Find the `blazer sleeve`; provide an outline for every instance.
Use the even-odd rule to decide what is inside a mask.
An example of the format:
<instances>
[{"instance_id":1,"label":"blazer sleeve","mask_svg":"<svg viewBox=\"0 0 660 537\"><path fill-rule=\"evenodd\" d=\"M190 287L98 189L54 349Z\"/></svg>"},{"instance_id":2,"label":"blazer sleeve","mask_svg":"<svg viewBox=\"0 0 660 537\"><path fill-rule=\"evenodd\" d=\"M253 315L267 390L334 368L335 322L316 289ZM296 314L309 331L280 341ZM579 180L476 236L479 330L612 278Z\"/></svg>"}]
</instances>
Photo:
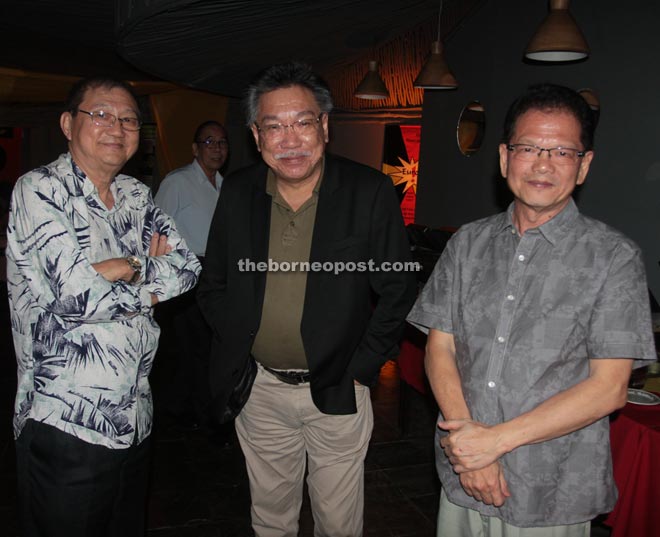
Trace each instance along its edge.
<instances>
[{"instance_id":1,"label":"blazer sleeve","mask_svg":"<svg viewBox=\"0 0 660 537\"><path fill-rule=\"evenodd\" d=\"M228 238L230 215L228 214L230 205L228 199L231 195L231 190L225 185L219 197L211 224L207 244L205 262L201 275L197 293L197 299L201 312L218 339L222 339L221 318L220 313L225 309L227 298L228 262Z\"/></svg>"},{"instance_id":2,"label":"blazer sleeve","mask_svg":"<svg viewBox=\"0 0 660 537\"><path fill-rule=\"evenodd\" d=\"M371 386L376 382L381 367L387 360L395 357L398 352L398 343L402 336L406 317L416 298L416 275L412 261L409 243L402 218L400 206L393 186L389 178L383 178L376 194L372 211L369 238L370 259L374 262L369 273L371 289L376 296L375 306L366 330L349 364L349 373L362 384Z\"/></svg>"}]
</instances>

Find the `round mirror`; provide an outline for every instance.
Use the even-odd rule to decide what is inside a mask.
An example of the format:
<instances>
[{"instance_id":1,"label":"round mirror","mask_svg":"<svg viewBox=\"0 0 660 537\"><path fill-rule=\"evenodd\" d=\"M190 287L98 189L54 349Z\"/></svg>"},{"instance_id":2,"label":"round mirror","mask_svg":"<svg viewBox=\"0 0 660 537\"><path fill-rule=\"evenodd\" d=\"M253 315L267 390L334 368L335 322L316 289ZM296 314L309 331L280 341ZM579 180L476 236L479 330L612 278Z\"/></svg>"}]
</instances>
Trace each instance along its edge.
<instances>
[{"instance_id":1,"label":"round mirror","mask_svg":"<svg viewBox=\"0 0 660 537\"><path fill-rule=\"evenodd\" d=\"M478 151L481 146L485 132L485 111L483 105L477 101L472 101L465 106L460 115L457 127L457 140L458 146L462 154L466 156L470 156Z\"/></svg>"},{"instance_id":2,"label":"round mirror","mask_svg":"<svg viewBox=\"0 0 660 537\"><path fill-rule=\"evenodd\" d=\"M583 97L590 107L593 113L594 119L594 125L597 125L599 117L600 111L600 102L596 93L592 89L588 88L578 90L578 93Z\"/></svg>"}]
</instances>

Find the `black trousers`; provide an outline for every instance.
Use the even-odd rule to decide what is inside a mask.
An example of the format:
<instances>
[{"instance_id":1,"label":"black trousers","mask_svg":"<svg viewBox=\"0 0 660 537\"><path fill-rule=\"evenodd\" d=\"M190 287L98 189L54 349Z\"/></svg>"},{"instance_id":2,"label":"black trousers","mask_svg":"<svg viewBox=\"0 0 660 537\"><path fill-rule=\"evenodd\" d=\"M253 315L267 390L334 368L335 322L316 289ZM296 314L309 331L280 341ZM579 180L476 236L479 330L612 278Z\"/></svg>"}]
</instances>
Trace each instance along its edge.
<instances>
[{"instance_id":1,"label":"black trousers","mask_svg":"<svg viewBox=\"0 0 660 537\"><path fill-rule=\"evenodd\" d=\"M145 533L145 516L148 481L150 449L149 439L125 449L113 449L87 443L54 427L29 419L16 442L19 513L19 521L23 537L143 537Z\"/></svg>"},{"instance_id":2,"label":"black trousers","mask_svg":"<svg viewBox=\"0 0 660 537\"><path fill-rule=\"evenodd\" d=\"M173 376L170 380L166 407L170 414L186 417L191 414L199 425L209 425L210 416L209 411L210 394L209 375L209 359L212 333L202 314L196 301L196 294L197 286L195 288L171 300L169 306L173 315L172 319L176 336L176 362Z\"/></svg>"}]
</instances>

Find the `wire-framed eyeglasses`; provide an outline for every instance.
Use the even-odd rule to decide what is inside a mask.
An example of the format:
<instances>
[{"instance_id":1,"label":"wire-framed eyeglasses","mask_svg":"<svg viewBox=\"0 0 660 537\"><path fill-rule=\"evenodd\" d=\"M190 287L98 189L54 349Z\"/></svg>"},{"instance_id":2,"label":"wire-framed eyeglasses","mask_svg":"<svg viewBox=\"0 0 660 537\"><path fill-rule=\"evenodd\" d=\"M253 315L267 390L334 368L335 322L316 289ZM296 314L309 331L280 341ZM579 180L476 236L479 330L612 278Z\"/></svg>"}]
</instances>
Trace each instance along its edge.
<instances>
[{"instance_id":1,"label":"wire-framed eyeglasses","mask_svg":"<svg viewBox=\"0 0 660 537\"><path fill-rule=\"evenodd\" d=\"M119 120L121 127L128 131L139 131L142 124L141 120L137 117L118 117L115 115L107 112L103 110L90 112L79 108L76 111L89 115L94 125L101 127L109 128L115 125L116 121Z\"/></svg>"},{"instance_id":2,"label":"wire-framed eyeglasses","mask_svg":"<svg viewBox=\"0 0 660 537\"><path fill-rule=\"evenodd\" d=\"M195 143L199 145L204 146L208 148L220 148L228 146L228 140L224 139L215 140L210 138L203 140L196 140Z\"/></svg>"},{"instance_id":3,"label":"wire-framed eyeglasses","mask_svg":"<svg viewBox=\"0 0 660 537\"><path fill-rule=\"evenodd\" d=\"M550 148L543 148L535 145L527 144L509 144L506 149L511 152L513 157L519 160L532 162L539 158L544 151L548 152L549 158L555 163L561 165L568 165L577 162L579 158L585 157L586 152L573 148L558 147Z\"/></svg>"},{"instance_id":4,"label":"wire-framed eyeglasses","mask_svg":"<svg viewBox=\"0 0 660 537\"><path fill-rule=\"evenodd\" d=\"M300 136L310 136L316 132L316 128L324 114L322 113L315 117L303 118L288 124L267 121L260 125L255 123L256 130L269 141L277 140L283 138L289 128L295 133Z\"/></svg>"}]
</instances>

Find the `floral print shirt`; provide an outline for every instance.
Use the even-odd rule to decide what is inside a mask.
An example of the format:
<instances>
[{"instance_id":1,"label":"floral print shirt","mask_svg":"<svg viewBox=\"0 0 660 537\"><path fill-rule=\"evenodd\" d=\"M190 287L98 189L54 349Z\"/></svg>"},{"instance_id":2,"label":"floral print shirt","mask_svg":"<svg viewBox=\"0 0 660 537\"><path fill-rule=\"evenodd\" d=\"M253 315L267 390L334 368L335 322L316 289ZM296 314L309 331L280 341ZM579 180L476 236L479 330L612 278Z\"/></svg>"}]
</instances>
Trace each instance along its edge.
<instances>
[{"instance_id":1,"label":"floral print shirt","mask_svg":"<svg viewBox=\"0 0 660 537\"><path fill-rule=\"evenodd\" d=\"M111 210L101 202L96 187L75 164L68 153L48 165L34 170L19 179L13 191L8 230L8 285L13 336L18 368L18 386L15 406L14 433L17 438L27 419L43 422L90 443L120 449L138 443L150 434L152 421L152 400L148 379L157 347L160 330L153 317L152 294L161 302L189 290L195 285L201 268L197 259L177 232L173 221L155 205L148 187L131 177L119 174L110 186L115 202ZM123 281L109 282L98 273L91 264L131 255L137 256L142 264L139 283L131 285ZM167 235L172 252L158 257L148 257L150 240L154 232Z\"/></svg>"},{"instance_id":2,"label":"floral print shirt","mask_svg":"<svg viewBox=\"0 0 660 537\"><path fill-rule=\"evenodd\" d=\"M645 273L640 249L630 239L606 225L581 214L572 199L560 213L538 228L528 229L521 237L513 224L513 203L506 212L462 226L449 242L407 320L424 331L434 329L453 334L462 390L473 420L489 425L507 422L589 377L591 360L607 358L635 359L637 367L656 359ZM612 472L608 417L604 417L574 432L542 442L521 446L499 458L511 495L501 507L489 506L467 495L438 442L446 433L436 427L436 465L444 491L451 502L500 519L519 528L573 524L587 521L614 508L616 493Z\"/></svg>"}]
</instances>

